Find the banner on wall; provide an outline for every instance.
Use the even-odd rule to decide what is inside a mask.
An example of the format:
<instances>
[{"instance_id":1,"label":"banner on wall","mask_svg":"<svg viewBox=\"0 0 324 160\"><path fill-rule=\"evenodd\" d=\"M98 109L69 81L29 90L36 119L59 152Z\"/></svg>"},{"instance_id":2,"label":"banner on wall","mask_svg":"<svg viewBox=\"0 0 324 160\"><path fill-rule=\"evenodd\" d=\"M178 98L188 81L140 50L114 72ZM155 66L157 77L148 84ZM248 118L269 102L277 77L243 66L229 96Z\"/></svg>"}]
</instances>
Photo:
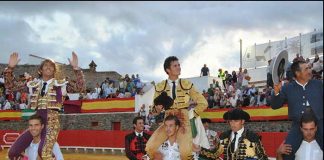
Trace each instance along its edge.
<instances>
[{"instance_id":1,"label":"banner on wall","mask_svg":"<svg viewBox=\"0 0 324 160\"><path fill-rule=\"evenodd\" d=\"M31 115L35 114L35 110L31 109L26 109L22 110L22 117L20 117L24 120L28 120L30 116L33 116Z\"/></svg>"},{"instance_id":2,"label":"banner on wall","mask_svg":"<svg viewBox=\"0 0 324 160\"><path fill-rule=\"evenodd\" d=\"M82 103L81 112L84 113L91 113L110 112L134 112L135 110L135 98L115 98L111 99L107 99L89 100L83 100Z\"/></svg>"},{"instance_id":3,"label":"banner on wall","mask_svg":"<svg viewBox=\"0 0 324 160\"><path fill-rule=\"evenodd\" d=\"M84 113L97 113L118 112L135 112L135 102L134 98L121 98L123 99L115 98L117 99L112 99L86 100L82 101L81 112ZM282 108L274 110L270 106L248 107L241 108L249 113L252 121L256 121L279 120L288 120L288 108L286 104ZM26 120L36 112L30 109L26 109L21 111L9 110L4 110L0 111L0 120ZM203 118L209 118L213 122L224 122L223 118L223 114L230 109L207 109L199 115Z\"/></svg>"},{"instance_id":4,"label":"banner on wall","mask_svg":"<svg viewBox=\"0 0 324 160\"><path fill-rule=\"evenodd\" d=\"M0 120L19 120L21 119L22 113L21 111L11 110L0 110Z\"/></svg>"}]
</instances>

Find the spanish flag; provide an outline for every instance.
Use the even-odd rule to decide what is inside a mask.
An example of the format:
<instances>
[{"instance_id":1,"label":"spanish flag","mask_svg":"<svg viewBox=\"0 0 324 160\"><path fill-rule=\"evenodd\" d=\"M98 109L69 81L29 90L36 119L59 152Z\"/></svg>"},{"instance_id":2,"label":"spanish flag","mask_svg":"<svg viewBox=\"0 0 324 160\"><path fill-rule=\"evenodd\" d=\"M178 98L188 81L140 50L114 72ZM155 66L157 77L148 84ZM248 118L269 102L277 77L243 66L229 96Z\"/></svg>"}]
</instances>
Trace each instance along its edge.
<instances>
[{"instance_id":1,"label":"spanish flag","mask_svg":"<svg viewBox=\"0 0 324 160\"><path fill-rule=\"evenodd\" d=\"M19 111L13 110L0 110L0 120L21 120L21 117L22 113L19 109Z\"/></svg>"},{"instance_id":2,"label":"spanish flag","mask_svg":"<svg viewBox=\"0 0 324 160\"><path fill-rule=\"evenodd\" d=\"M89 100L83 100L82 103L81 112L84 113L91 113L110 112L134 112L135 110L135 98L115 98L111 99L107 99Z\"/></svg>"}]
</instances>

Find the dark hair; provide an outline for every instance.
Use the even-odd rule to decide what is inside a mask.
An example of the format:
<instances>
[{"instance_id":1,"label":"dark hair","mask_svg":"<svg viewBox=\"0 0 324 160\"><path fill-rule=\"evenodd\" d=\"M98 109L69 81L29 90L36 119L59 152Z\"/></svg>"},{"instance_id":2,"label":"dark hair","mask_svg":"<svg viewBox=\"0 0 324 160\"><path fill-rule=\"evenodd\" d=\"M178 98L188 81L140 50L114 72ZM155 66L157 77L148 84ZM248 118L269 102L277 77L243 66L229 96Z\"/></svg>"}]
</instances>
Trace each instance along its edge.
<instances>
[{"instance_id":1,"label":"dark hair","mask_svg":"<svg viewBox=\"0 0 324 160\"><path fill-rule=\"evenodd\" d=\"M143 120L143 121L145 120L141 117L135 117L133 120L133 124L135 124L136 125L138 120Z\"/></svg>"},{"instance_id":2,"label":"dark hair","mask_svg":"<svg viewBox=\"0 0 324 160\"><path fill-rule=\"evenodd\" d=\"M167 74L169 73L165 70L168 69L169 69L171 65L171 62L176 61L178 61L178 58L174 56L170 56L166 58L164 62L164 69Z\"/></svg>"},{"instance_id":3,"label":"dark hair","mask_svg":"<svg viewBox=\"0 0 324 160\"><path fill-rule=\"evenodd\" d=\"M170 96L169 97L165 91L164 90L161 94L154 99L154 105L162 105L165 110L171 109L169 108L173 105L174 101Z\"/></svg>"},{"instance_id":4,"label":"dark hair","mask_svg":"<svg viewBox=\"0 0 324 160\"><path fill-rule=\"evenodd\" d=\"M291 68L291 72L292 72L294 77L296 77L296 73L297 71L301 71L300 64L303 64L307 62L303 61L299 61L301 60L297 61L296 61L292 63Z\"/></svg>"},{"instance_id":5,"label":"dark hair","mask_svg":"<svg viewBox=\"0 0 324 160\"><path fill-rule=\"evenodd\" d=\"M201 120L203 124L206 123L211 123L211 120L207 118L202 118Z\"/></svg>"},{"instance_id":6,"label":"dark hair","mask_svg":"<svg viewBox=\"0 0 324 160\"><path fill-rule=\"evenodd\" d=\"M36 114L35 114L31 116L30 115L29 120L39 120L41 124L44 124L43 119L40 115Z\"/></svg>"},{"instance_id":7,"label":"dark hair","mask_svg":"<svg viewBox=\"0 0 324 160\"><path fill-rule=\"evenodd\" d=\"M302 127L303 123L307 123L314 122L316 127L317 125L317 120L313 112L312 111L310 112L305 112L302 116L300 122L300 127Z\"/></svg>"},{"instance_id":8,"label":"dark hair","mask_svg":"<svg viewBox=\"0 0 324 160\"><path fill-rule=\"evenodd\" d=\"M38 76L41 77L42 75L41 71L43 67L45 64L45 63L49 63L53 65L54 67L54 74L56 71L56 66L55 62L49 59L45 59L40 65L38 71Z\"/></svg>"},{"instance_id":9,"label":"dark hair","mask_svg":"<svg viewBox=\"0 0 324 160\"><path fill-rule=\"evenodd\" d=\"M173 115L168 115L164 120L164 121L168 121L173 120L175 121L176 126L180 126L180 121L177 116Z\"/></svg>"}]
</instances>

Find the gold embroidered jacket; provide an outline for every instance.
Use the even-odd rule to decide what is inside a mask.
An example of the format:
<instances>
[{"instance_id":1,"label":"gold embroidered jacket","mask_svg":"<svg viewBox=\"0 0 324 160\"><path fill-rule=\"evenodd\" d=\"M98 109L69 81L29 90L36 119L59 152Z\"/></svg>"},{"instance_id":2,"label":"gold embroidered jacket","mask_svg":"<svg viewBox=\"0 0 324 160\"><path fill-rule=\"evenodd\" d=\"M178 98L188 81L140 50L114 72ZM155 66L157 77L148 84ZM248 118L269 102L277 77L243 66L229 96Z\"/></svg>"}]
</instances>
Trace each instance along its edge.
<instances>
[{"instance_id":1,"label":"gold embroidered jacket","mask_svg":"<svg viewBox=\"0 0 324 160\"><path fill-rule=\"evenodd\" d=\"M238 147L234 152L235 153L231 153L230 145L231 141L230 139L231 135L231 130L225 132L220 135L221 145L224 149L223 156L224 154L224 160L243 160L247 158L250 158L260 160L268 160L268 158L261 142L260 136L253 132L246 129L245 128L241 136L238 141L239 142Z\"/></svg>"},{"instance_id":2,"label":"gold embroidered jacket","mask_svg":"<svg viewBox=\"0 0 324 160\"><path fill-rule=\"evenodd\" d=\"M174 103L172 107L171 105L171 109L185 109L189 107L189 102L191 99L195 102L197 103L197 104L194 109L196 113L197 114L198 114L202 112L206 109L208 105L206 99L203 97L201 93L199 93L193 85L193 83L187 80L183 79L179 79L178 84L176 87L176 98L174 101ZM167 80L163 80L162 82L158 83L155 87L155 91L154 99L158 96L164 91L171 97L170 92L170 86L168 85Z\"/></svg>"},{"instance_id":3,"label":"gold embroidered jacket","mask_svg":"<svg viewBox=\"0 0 324 160\"><path fill-rule=\"evenodd\" d=\"M66 85L68 82L64 80L59 80L53 79L51 83L49 84L48 85L48 89L44 96L40 96L40 94L42 87L41 81L31 81L27 83L27 87L31 90L30 101L30 108L33 109L61 109L63 104L65 93L66 95Z\"/></svg>"}]
</instances>

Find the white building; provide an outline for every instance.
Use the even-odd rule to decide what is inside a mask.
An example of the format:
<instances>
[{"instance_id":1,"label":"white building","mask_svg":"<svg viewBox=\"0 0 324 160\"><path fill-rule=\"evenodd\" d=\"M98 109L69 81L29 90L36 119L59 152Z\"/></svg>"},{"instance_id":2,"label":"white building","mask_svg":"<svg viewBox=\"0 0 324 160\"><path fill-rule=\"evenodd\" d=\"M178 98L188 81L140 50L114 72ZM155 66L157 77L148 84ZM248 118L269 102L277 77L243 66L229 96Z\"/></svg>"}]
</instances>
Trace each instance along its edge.
<instances>
[{"instance_id":1,"label":"white building","mask_svg":"<svg viewBox=\"0 0 324 160\"><path fill-rule=\"evenodd\" d=\"M270 41L266 43L250 46L246 48L245 53L243 50L242 64L242 68L248 69L249 75L253 75L251 81L251 82L260 81L266 81L266 68L268 64L268 60L272 59L274 57L283 50L288 50L288 58L291 62L296 56L298 54L304 57L304 59L308 58L311 60L313 59L316 52L322 59L323 53L323 30L321 29L319 30L315 30L309 33L297 35L296 37L289 38L285 38L280 41L273 41L275 42Z\"/></svg>"}]
</instances>

